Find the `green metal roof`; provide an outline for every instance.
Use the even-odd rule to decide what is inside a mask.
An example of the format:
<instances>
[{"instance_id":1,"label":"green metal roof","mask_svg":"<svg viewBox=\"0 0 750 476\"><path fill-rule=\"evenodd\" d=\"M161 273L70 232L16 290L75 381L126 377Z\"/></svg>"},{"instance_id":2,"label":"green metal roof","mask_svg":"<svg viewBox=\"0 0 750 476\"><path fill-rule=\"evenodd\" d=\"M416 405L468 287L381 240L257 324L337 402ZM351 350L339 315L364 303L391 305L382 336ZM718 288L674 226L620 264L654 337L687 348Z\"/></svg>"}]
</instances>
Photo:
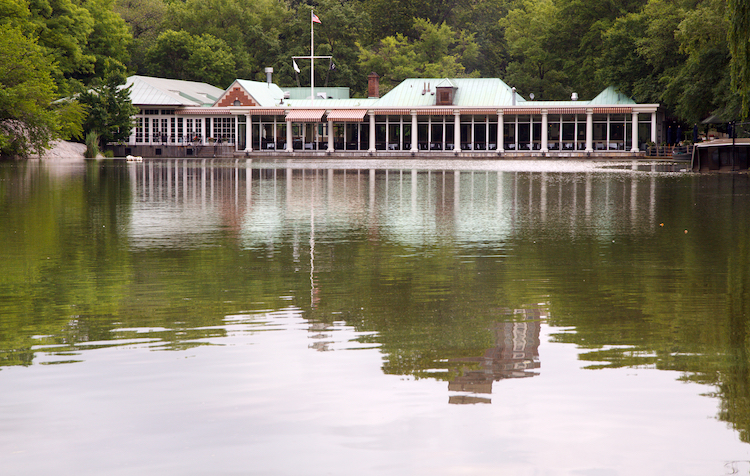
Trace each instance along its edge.
<instances>
[{"instance_id":1,"label":"green metal roof","mask_svg":"<svg viewBox=\"0 0 750 476\"><path fill-rule=\"evenodd\" d=\"M347 87L315 87L314 91L316 95L316 101L318 98L317 94L324 93L330 99L350 99L350 89ZM284 91L289 93L289 99L310 99L310 87L294 87L292 88L284 88Z\"/></svg>"},{"instance_id":2,"label":"green metal roof","mask_svg":"<svg viewBox=\"0 0 750 476\"><path fill-rule=\"evenodd\" d=\"M637 103L620 92L617 92L613 86L610 86L604 90L587 104L592 105L632 105Z\"/></svg>"},{"instance_id":3,"label":"green metal roof","mask_svg":"<svg viewBox=\"0 0 750 476\"><path fill-rule=\"evenodd\" d=\"M456 88L454 99L454 105L460 107L481 107L512 106L512 89L499 78L453 78L449 80L445 78L414 78L405 80L378 100L376 107L408 108L413 107L427 107L436 105L435 91L438 85L448 86L450 84ZM524 103L525 99L516 94L516 104Z\"/></svg>"},{"instance_id":4,"label":"green metal roof","mask_svg":"<svg viewBox=\"0 0 750 476\"><path fill-rule=\"evenodd\" d=\"M313 103L315 108L362 108L376 106L378 99L368 98L335 99L322 99L316 98ZM309 97L306 99L290 99L284 100L284 105L291 107L311 107L311 101Z\"/></svg>"},{"instance_id":5,"label":"green metal roof","mask_svg":"<svg viewBox=\"0 0 750 476\"><path fill-rule=\"evenodd\" d=\"M143 106L202 107L209 106L215 103L217 97L221 94L222 90L206 83L134 75L127 78L126 86L132 86L131 93L131 101L134 105Z\"/></svg>"}]
</instances>

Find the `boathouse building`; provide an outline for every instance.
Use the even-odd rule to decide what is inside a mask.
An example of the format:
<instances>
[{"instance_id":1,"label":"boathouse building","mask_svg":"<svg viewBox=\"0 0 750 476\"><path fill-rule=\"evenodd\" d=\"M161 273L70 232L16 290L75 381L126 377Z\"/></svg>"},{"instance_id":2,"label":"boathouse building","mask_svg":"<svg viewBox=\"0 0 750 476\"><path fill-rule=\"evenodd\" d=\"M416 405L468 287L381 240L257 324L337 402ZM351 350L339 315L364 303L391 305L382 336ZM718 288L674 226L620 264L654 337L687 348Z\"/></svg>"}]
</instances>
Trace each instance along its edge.
<instances>
[{"instance_id":1,"label":"boathouse building","mask_svg":"<svg viewBox=\"0 0 750 476\"><path fill-rule=\"evenodd\" d=\"M128 77L127 86L132 85L131 100L140 110L127 144L115 145L115 152L153 157L283 155L319 155L402 156L406 155L495 156L552 156L569 157L593 155L630 156L641 153L647 142L659 143L661 118L658 104L638 104L609 87L591 100L549 101L527 100L498 78L447 78L407 79L380 98L377 74L369 75L368 98L350 98L348 88L316 88L312 99L309 88L282 89L272 82L237 80L225 90L202 83L138 76Z\"/></svg>"}]
</instances>

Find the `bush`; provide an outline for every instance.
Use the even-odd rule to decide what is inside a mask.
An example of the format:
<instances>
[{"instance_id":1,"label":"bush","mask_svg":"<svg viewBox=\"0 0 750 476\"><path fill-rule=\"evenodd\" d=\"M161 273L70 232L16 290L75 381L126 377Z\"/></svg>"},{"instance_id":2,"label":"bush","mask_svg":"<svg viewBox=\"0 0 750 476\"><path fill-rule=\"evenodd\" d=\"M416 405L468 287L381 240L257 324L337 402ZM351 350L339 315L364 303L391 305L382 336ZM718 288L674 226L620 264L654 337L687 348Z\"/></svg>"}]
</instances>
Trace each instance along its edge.
<instances>
[{"instance_id":1,"label":"bush","mask_svg":"<svg viewBox=\"0 0 750 476\"><path fill-rule=\"evenodd\" d=\"M87 158L96 158L99 154L99 135L94 131L90 131L92 132L87 133L85 140L86 148L84 155Z\"/></svg>"}]
</instances>

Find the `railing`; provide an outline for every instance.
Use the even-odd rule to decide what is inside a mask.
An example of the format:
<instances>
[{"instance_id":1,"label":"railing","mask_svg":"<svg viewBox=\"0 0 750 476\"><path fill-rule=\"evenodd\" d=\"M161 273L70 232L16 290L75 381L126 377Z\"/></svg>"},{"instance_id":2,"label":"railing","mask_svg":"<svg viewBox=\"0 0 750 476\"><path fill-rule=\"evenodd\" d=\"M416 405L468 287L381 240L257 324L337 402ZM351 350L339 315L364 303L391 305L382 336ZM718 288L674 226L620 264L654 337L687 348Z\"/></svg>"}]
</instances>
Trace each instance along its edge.
<instances>
[{"instance_id":1,"label":"railing","mask_svg":"<svg viewBox=\"0 0 750 476\"><path fill-rule=\"evenodd\" d=\"M686 145L684 146L657 146L647 147L645 151L647 157L681 158L691 157L694 145Z\"/></svg>"}]
</instances>

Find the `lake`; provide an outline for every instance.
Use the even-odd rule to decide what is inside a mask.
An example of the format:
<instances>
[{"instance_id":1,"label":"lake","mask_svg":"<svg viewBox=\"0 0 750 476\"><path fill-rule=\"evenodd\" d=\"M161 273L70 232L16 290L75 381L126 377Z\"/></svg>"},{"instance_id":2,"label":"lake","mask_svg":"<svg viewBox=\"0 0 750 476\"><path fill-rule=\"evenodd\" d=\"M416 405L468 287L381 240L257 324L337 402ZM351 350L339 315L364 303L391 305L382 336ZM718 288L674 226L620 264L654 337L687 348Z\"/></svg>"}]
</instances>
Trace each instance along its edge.
<instances>
[{"instance_id":1,"label":"lake","mask_svg":"<svg viewBox=\"0 0 750 476\"><path fill-rule=\"evenodd\" d=\"M750 470L750 182L747 174L691 174L684 165L624 161L504 160L146 160L140 163L117 161L0 163L0 473L11 475L67 474L86 475L701 475L747 474Z\"/></svg>"}]
</instances>

